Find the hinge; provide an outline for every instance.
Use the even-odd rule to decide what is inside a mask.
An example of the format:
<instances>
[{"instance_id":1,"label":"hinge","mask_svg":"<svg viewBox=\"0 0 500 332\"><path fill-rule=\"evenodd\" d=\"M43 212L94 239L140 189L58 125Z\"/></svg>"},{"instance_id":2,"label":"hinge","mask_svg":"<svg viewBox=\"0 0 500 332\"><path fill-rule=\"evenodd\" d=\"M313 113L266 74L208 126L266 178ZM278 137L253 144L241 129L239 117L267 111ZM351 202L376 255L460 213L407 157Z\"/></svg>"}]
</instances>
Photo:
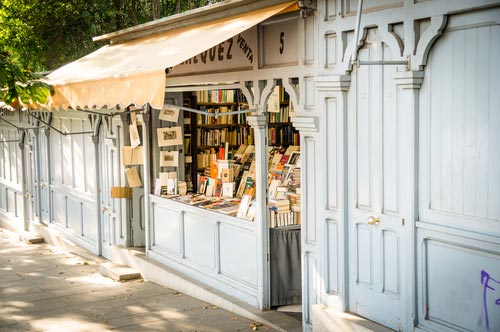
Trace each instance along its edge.
<instances>
[{"instance_id":1,"label":"hinge","mask_svg":"<svg viewBox=\"0 0 500 332\"><path fill-rule=\"evenodd\" d=\"M402 226L405 226L405 220L406 219L402 218Z\"/></svg>"}]
</instances>

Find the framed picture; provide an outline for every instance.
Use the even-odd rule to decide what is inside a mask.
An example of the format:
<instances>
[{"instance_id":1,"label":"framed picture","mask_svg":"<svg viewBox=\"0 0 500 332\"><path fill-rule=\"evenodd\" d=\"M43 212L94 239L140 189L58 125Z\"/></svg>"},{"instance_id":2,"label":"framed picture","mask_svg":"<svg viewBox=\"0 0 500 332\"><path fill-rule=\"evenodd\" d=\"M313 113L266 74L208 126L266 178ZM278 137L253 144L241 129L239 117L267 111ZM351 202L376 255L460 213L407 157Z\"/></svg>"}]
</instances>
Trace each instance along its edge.
<instances>
[{"instance_id":1,"label":"framed picture","mask_svg":"<svg viewBox=\"0 0 500 332\"><path fill-rule=\"evenodd\" d=\"M182 128L180 127L171 127L169 128L159 128L157 129L158 139L158 145L159 147L168 146L172 146L183 145Z\"/></svg>"},{"instance_id":2,"label":"framed picture","mask_svg":"<svg viewBox=\"0 0 500 332\"><path fill-rule=\"evenodd\" d=\"M164 106L162 110L160 111L159 115L159 119L165 121L174 122L178 122L180 110L177 108L170 107L168 106Z\"/></svg>"},{"instance_id":3,"label":"framed picture","mask_svg":"<svg viewBox=\"0 0 500 332\"><path fill-rule=\"evenodd\" d=\"M179 151L160 151L160 167L178 167L178 165Z\"/></svg>"}]
</instances>

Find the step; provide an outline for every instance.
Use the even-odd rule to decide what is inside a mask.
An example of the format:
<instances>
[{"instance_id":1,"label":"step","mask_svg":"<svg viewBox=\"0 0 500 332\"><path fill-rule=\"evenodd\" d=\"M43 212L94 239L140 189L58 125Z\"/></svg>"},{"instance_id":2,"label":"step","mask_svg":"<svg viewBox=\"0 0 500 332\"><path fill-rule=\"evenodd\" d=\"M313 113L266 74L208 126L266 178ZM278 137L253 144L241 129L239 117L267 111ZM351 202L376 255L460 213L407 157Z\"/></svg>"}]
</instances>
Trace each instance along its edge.
<instances>
[{"instance_id":1,"label":"step","mask_svg":"<svg viewBox=\"0 0 500 332\"><path fill-rule=\"evenodd\" d=\"M313 332L391 332L395 332L393 330L351 313L343 312L321 304L317 304L312 306L312 312Z\"/></svg>"},{"instance_id":2,"label":"step","mask_svg":"<svg viewBox=\"0 0 500 332\"><path fill-rule=\"evenodd\" d=\"M140 278L141 274L135 270L125 265L116 264L116 263L109 262L100 264L99 269L100 274L104 276L108 277L114 280L121 281L131 280Z\"/></svg>"},{"instance_id":3,"label":"step","mask_svg":"<svg viewBox=\"0 0 500 332\"><path fill-rule=\"evenodd\" d=\"M19 235L21 241L23 241L29 244L40 244L45 242L43 237L29 232L24 232Z\"/></svg>"}]
</instances>

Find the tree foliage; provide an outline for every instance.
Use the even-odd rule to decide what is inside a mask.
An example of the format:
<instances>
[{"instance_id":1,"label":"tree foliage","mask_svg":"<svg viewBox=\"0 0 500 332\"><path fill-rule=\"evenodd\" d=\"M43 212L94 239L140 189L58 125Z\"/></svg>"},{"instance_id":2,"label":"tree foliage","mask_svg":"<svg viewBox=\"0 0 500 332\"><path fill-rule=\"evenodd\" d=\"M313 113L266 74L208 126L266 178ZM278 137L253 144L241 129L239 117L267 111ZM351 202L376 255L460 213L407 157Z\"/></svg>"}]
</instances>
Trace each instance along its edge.
<instances>
[{"instance_id":1,"label":"tree foliage","mask_svg":"<svg viewBox=\"0 0 500 332\"><path fill-rule=\"evenodd\" d=\"M112 0L108 1L98 0L1 0L0 5L0 101L16 106L28 103L44 103L50 92L50 87L38 80L39 76L32 73L53 70L93 51L102 45L93 42L92 37L129 27L191 9L222 1L222 0Z\"/></svg>"},{"instance_id":2,"label":"tree foliage","mask_svg":"<svg viewBox=\"0 0 500 332\"><path fill-rule=\"evenodd\" d=\"M51 70L91 52L102 45L93 42L92 37L143 23L190 9L221 1L222 0L113 0L109 1L97 0L1 0L0 5L0 51L8 51L12 56L13 60L17 61L24 67L37 71L44 71Z\"/></svg>"},{"instance_id":3,"label":"tree foliage","mask_svg":"<svg viewBox=\"0 0 500 332\"><path fill-rule=\"evenodd\" d=\"M52 90L50 86L39 80L40 76L22 68L11 60L8 53L4 52L0 52L0 100L6 104L14 107L27 106L38 104L44 104Z\"/></svg>"}]
</instances>

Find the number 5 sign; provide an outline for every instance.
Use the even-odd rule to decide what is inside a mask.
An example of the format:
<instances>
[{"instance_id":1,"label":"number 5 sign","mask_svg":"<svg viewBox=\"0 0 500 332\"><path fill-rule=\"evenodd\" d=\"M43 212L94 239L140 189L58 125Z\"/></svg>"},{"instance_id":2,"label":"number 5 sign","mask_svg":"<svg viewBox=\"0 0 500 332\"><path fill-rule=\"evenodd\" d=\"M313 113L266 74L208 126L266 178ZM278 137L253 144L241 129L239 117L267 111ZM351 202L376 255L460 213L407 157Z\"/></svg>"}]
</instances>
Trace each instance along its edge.
<instances>
[{"instance_id":1,"label":"number 5 sign","mask_svg":"<svg viewBox=\"0 0 500 332\"><path fill-rule=\"evenodd\" d=\"M263 56L258 63L260 68L283 66L293 66L298 65L299 54L298 45L298 17L291 16L288 18L282 19L274 22L272 21L261 24L259 38L260 47L263 51Z\"/></svg>"}]
</instances>

